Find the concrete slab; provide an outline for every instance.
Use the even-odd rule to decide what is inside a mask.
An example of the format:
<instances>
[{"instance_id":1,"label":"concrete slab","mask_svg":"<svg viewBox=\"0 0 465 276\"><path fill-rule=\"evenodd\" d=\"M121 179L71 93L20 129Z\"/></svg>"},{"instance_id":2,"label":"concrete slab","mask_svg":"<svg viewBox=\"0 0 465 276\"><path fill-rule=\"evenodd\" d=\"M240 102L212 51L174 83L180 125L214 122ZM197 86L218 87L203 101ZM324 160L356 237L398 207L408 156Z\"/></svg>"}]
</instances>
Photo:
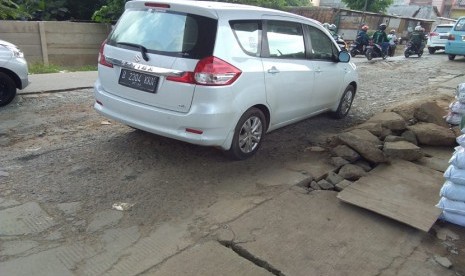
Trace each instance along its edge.
<instances>
[{"instance_id":1,"label":"concrete slab","mask_svg":"<svg viewBox=\"0 0 465 276\"><path fill-rule=\"evenodd\" d=\"M133 275L139 275L143 272L148 270L152 267L159 265L169 258L177 254L186 248L194 244L189 235L188 225L184 224L163 224L147 236L139 238L135 243L126 248L108 248L103 252L81 263L79 267L76 271L76 275L107 275L111 276L120 275L124 276ZM126 233L131 236L119 241L128 246L132 240L127 240L136 237L137 233L133 230Z\"/></svg>"},{"instance_id":2,"label":"concrete slab","mask_svg":"<svg viewBox=\"0 0 465 276\"><path fill-rule=\"evenodd\" d=\"M233 243L258 259L265 261L284 275L395 275L400 269L406 275L417 275L418 266L423 264L412 259L413 253L419 245L424 234L415 229L386 218L377 214L339 201L336 196L337 192L323 191L314 191L307 195L291 191L287 191L276 198L263 204L230 224L228 229L221 229L220 238L229 236ZM431 275L453 275L449 270L437 268L441 273ZM409 266L403 267L405 262L409 262Z\"/></svg>"},{"instance_id":3,"label":"concrete slab","mask_svg":"<svg viewBox=\"0 0 465 276\"><path fill-rule=\"evenodd\" d=\"M159 267L150 270L141 275L163 276L167 275L188 276L194 275L203 276L235 276L239 275L244 276L250 275L251 276L270 276L274 274L254 264L248 260L237 255L233 250L226 247L217 242L211 241L196 245L188 249L175 257L170 259Z\"/></svg>"},{"instance_id":4,"label":"concrete slab","mask_svg":"<svg viewBox=\"0 0 465 276\"><path fill-rule=\"evenodd\" d=\"M51 217L35 202L29 202L24 204L14 207L6 209L0 211L0 235L24 235L28 234L39 233L47 229L56 224L52 217Z\"/></svg>"},{"instance_id":5,"label":"concrete slab","mask_svg":"<svg viewBox=\"0 0 465 276\"><path fill-rule=\"evenodd\" d=\"M90 247L80 243L75 243L77 244L63 246L43 251L23 257L13 259L0 263L0 274L3 275L28 276L33 275L42 276L58 276L75 275L72 271L76 270L76 265L82 261L95 255L95 251Z\"/></svg>"},{"instance_id":6,"label":"concrete slab","mask_svg":"<svg viewBox=\"0 0 465 276\"><path fill-rule=\"evenodd\" d=\"M428 232L429 230L439 217L441 210L435 207L439 199L439 192L444 182L443 174L435 170L417 165L408 161L400 160L395 160L390 164L381 164L374 169L366 176L361 178L338 194L338 198L344 201L378 213L407 224L418 229Z\"/></svg>"}]
</instances>

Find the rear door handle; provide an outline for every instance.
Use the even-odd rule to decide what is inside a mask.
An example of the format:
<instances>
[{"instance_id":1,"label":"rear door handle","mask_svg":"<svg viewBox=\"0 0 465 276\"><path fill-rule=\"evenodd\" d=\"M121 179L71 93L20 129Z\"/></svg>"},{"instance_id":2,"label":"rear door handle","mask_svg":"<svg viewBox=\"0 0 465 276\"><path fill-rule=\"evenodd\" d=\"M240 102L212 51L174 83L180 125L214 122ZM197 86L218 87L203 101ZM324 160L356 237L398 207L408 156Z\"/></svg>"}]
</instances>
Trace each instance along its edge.
<instances>
[{"instance_id":1,"label":"rear door handle","mask_svg":"<svg viewBox=\"0 0 465 276\"><path fill-rule=\"evenodd\" d=\"M274 66L271 67L273 68L268 69L268 73L275 74L281 72Z\"/></svg>"}]
</instances>

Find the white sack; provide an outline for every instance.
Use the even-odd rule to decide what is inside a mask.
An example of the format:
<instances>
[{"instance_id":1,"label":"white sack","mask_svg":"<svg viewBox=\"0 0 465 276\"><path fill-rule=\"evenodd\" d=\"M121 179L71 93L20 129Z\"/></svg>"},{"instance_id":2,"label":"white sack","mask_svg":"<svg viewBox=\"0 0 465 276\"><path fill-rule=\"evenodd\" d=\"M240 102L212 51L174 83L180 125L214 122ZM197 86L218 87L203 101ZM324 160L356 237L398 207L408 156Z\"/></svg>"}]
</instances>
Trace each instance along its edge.
<instances>
[{"instance_id":1,"label":"white sack","mask_svg":"<svg viewBox=\"0 0 465 276\"><path fill-rule=\"evenodd\" d=\"M465 169L460 169L454 166L455 165L450 165L447 169L444 174L444 177L448 180L454 183L455 184L461 185L465 185Z\"/></svg>"},{"instance_id":2,"label":"white sack","mask_svg":"<svg viewBox=\"0 0 465 276\"><path fill-rule=\"evenodd\" d=\"M448 112L447 117L446 115L445 119L448 124L455 125L459 125L461 121L462 117L462 114L452 112Z\"/></svg>"},{"instance_id":3,"label":"white sack","mask_svg":"<svg viewBox=\"0 0 465 276\"><path fill-rule=\"evenodd\" d=\"M458 101L453 101L449 106L449 108L452 113L465 114L465 101L462 102Z\"/></svg>"},{"instance_id":4,"label":"white sack","mask_svg":"<svg viewBox=\"0 0 465 276\"><path fill-rule=\"evenodd\" d=\"M446 181L440 191L440 195L441 197L445 197L451 200L460 201L465 202L465 185L459 185L455 184L450 181Z\"/></svg>"},{"instance_id":5,"label":"white sack","mask_svg":"<svg viewBox=\"0 0 465 276\"><path fill-rule=\"evenodd\" d=\"M461 169L465 169L465 149L462 147L459 148L461 149L456 150L453 154L449 161L449 164L452 165L457 168Z\"/></svg>"},{"instance_id":6,"label":"white sack","mask_svg":"<svg viewBox=\"0 0 465 276\"><path fill-rule=\"evenodd\" d=\"M435 206L437 207L451 213L453 213L465 216L465 202L461 201L457 201L451 200L445 197L441 197L441 198L437 205Z\"/></svg>"},{"instance_id":7,"label":"white sack","mask_svg":"<svg viewBox=\"0 0 465 276\"><path fill-rule=\"evenodd\" d=\"M464 103L465 103L465 83L461 83L457 86L456 93L456 99L461 102Z\"/></svg>"},{"instance_id":8,"label":"white sack","mask_svg":"<svg viewBox=\"0 0 465 276\"><path fill-rule=\"evenodd\" d=\"M451 223L453 223L461 226L465 226L465 216L454 213L443 211L440 217L440 219L442 219Z\"/></svg>"}]
</instances>

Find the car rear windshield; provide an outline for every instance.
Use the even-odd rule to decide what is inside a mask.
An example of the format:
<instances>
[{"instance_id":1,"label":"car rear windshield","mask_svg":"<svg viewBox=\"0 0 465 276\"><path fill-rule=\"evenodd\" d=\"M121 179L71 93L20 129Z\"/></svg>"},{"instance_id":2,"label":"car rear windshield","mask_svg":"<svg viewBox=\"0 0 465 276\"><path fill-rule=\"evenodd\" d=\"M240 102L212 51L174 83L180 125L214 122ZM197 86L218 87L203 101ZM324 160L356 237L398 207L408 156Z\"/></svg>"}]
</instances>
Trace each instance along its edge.
<instances>
[{"instance_id":1,"label":"car rear windshield","mask_svg":"<svg viewBox=\"0 0 465 276\"><path fill-rule=\"evenodd\" d=\"M435 32L440 33L448 33L452 28L452 26L437 26Z\"/></svg>"},{"instance_id":2,"label":"car rear windshield","mask_svg":"<svg viewBox=\"0 0 465 276\"><path fill-rule=\"evenodd\" d=\"M217 25L217 20L196 15L182 13L159 11L152 9L131 9L124 12L110 36L108 43L109 45L127 48L136 45L145 47L149 53L155 53L194 59L200 59L212 55L216 35Z\"/></svg>"}]
</instances>

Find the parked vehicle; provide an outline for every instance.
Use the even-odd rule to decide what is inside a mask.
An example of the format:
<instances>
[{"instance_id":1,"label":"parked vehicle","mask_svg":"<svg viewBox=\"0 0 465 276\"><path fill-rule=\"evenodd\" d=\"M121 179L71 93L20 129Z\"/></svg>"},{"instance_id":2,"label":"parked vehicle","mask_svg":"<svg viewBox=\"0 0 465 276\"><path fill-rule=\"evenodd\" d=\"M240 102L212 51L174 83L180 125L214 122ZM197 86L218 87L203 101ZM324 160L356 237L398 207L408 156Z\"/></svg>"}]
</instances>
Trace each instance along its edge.
<instances>
[{"instance_id":1,"label":"parked vehicle","mask_svg":"<svg viewBox=\"0 0 465 276\"><path fill-rule=\"evenodd\" d=\"M349 113L358 85L356 66L350 62L350 54L340 51L330 33L317 21L286 12L252 6L218 2L166 0L162 2L146 1L128 1L125 5L125 10L114 29L100 49L98 71L98 78L95 84L95 108L100 114L133 127L171 138L199 145L220 147L234 159L245 159L255 154L260 146L266 133L314 115L329 111L337 118L343 118Z\"/></svg>"},{"instance_id":2,"label":"parked vehicle","mask_svg":"<svg viewBox=\"0 0 465 276\"><path fill-rule=\"evenodd\" d=\"M366 48L367 47L359 43L353 42L350 46L350 54L352 57L356 57L358 55L365 55Z\"/></svg>"},{"instance_id":3,"label":"parked vehicle","mask_svg":"<svg viewBox=\"0 0 465 276\"><path fill-rule=\"evenodd\" d=\"M445 49L445 45L448 39L449 33L454 25L455 24L440 24L435 27L434 28L428 35L427 45L426 46L428 49L429 54L433 54L438 50L443 50Z\"/></svg>"},{"instance_id":4,"label":"parked vehicle","mask_svg":"<svg viewBox=\"0 0 465 276\"><path fill-rule=\"evenodd\" d=\"M6 41L0 40L0 106L4 106L10 103L15 97L18 89L24 89L29 84L28 77L28 67L22 51L15 45Z\"/></svg>"},{"instance_id":5,"label":"parked vehicle","mask_svg":"<svg viewBox=\"0 0 465 276\"><path fill-rule=\"evenodd\" d=\"M405 48L404 52L404 56L407 58L408 58L413 55L418 55L418 57L421 57L423 54L423 47L419 47L415 44L410 42L408 42Z\"/></svg>"},{"instance_id":6,"label":"parked vehicle","mask_svg":"<svg viewBox=\"0 0 465 276\"><path fill-rule=\"evenodd\" d=\"M387 53L384 53L380 45L373 43L370 39L370 42L366 49L365 55L368 60L373 60L371 59L381 57L382 59L386 59L387 55Z\"/></svg>"},{"instance_id":7,"label":"parked vehicle","mask_svg":"<svg viewBox=\"0 0 465 276\"><path fill-rule=\"evenodd\" d=\"M456 56L457 55L461 55L465 56L465 16L459 18L452 29L449 34L448 40L445 45L445 53L449 55L448 56L449 60L454 60Z\"/></svg>"}]
</instances>

